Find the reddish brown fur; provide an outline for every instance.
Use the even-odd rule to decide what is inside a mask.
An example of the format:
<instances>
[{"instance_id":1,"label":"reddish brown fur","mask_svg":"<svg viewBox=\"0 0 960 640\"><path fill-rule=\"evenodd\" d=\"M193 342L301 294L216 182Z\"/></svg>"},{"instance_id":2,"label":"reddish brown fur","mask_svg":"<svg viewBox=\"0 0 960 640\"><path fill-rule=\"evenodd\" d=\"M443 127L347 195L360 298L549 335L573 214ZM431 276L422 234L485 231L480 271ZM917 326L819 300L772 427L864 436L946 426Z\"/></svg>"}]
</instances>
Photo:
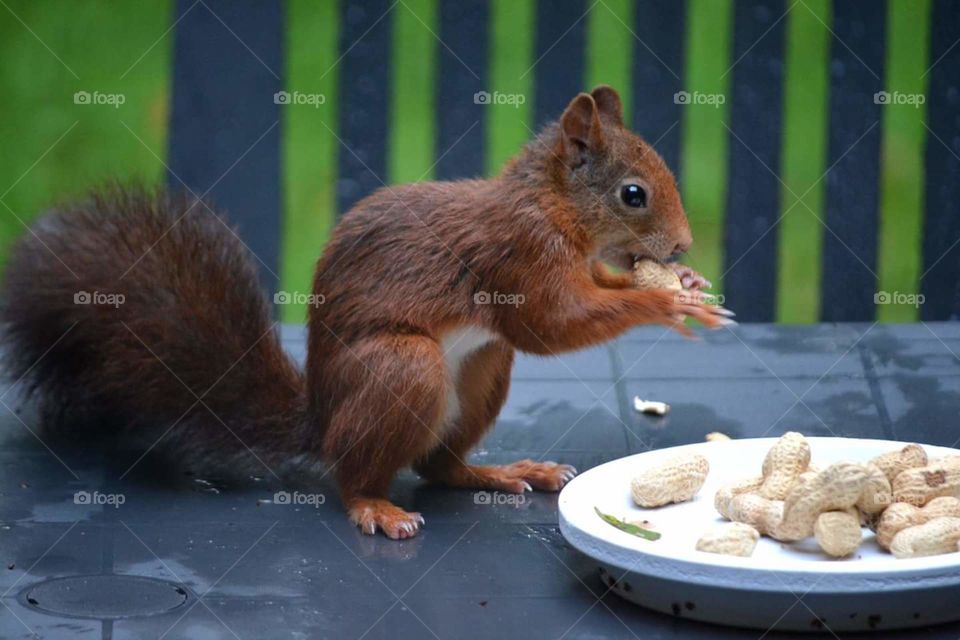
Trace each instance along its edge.
<instances>
[{"instance_id":1,"label":"reddish brown fur","mask_svg":"<svg viewBox=\"0 0 960 640\"><path fill-rule=\"evenodd\" d=\"M677 315L692 315L711 327L722 322L712 307L696 302L681 305L670 292L631 290L628 275L611 273L595 262L598 256L627 267L635 254L663 259L690 246L690 232L672 174L660 158L645 142L622 127L619 98L612 89L602 87L574 99L558 124L550 125L493 179L417 184L383 189L358 203L338 226L316 272L314 290L327 301L309 311L308 399L325 455L338 463L338 480L354 521L382 527L390 536L406 536L403 524L415 530L418 516L392 510L379 516L389 482L399 469L413 464L427 478L456 485L520 491L524 482L546 489L559 489L570 468L549 463L524 463L499 469L465 465L466 454L492 424L505 399L514 349L537 354L555 354L605 341L640 323L675 325ZM441 342L451 330L478 326L497 336L496 341L477 352L464 364L458 389L462 413L456 425L441 436L446 386ZM639 215L619 203L619 181L636 175L652 193L650 210ZM479 292L520 294L525 302L517 306L473 303Z\"/></svg>"},{"instance_id":2,"label":"reddish brown fur","mask_svg":"<svg viewBox=\"0 0 960 640\"><path fill-rule=\"evenodd\" d=\"M59 422L84 414L101 424L111 419L149 443L175 425L161 440L181 462L252 462L247 446L273 468L296 459L313 468L322 458L332 465L351 519L370 534L379 528L393 538L414 535L423 519L388 502L388 486L399 469L410 465L432 482L517 492L527 489L558 490L575 472L570 466L528 460L498 467L471 466L463 461L493 423L506 398L515 350L550 355L605 341L640 323L660 323L685 331L676 318L691 315L712 328L724 322L718 307L677 299L669 290L633 290L628 275L609 272L598 259L627 268L635 255L663 259L690 246L690 232L672 174L648 144L622 127L620 100L611 88L602 87L573 99L559 122L549 126L493 179L424 183L382 189L360 202L341 220L317 268L314 287L325 303L310 308L306 383L283 351L270 324L269 308L258 288L255 266L239 241L194 199L116 189L43 218L19 241L6 272L3 315L9 373L36 389L53 419ZM443 342L465 328L483 329L491 339L466 356L454 381L447 372ZM625 176L645 185L651 196L647 210L631 210L620 203L619 183ZM72 304L75 291L122 292L128 301L119 308ZM522 304L476 304L476 293L522 296ZM450 386L459 399L459 416L447 416Z\"/></svg>"},{"instance_id":3,"label":"reddish brown fur","mask_svg":"<svg viewBox=\"0 0 960 640\"><path fill-rule=\"evenodd\" d=\"M207 472L217 464L244 472L267 473L262 464L248 453L248 444L269 467L278 468L299 453L305 410L302 376L281 346L272 326L271 310L260 290L256 266L238 238L195 198L108 187L82 202L61 207L40 219L17 241L5 270L2 311L5 371L38 393L48 425L118 430L148 447L155 444L174 459ZM125 301L118 306L73 303L78 292L124 295Z\"/></svg>"}]
</instances>

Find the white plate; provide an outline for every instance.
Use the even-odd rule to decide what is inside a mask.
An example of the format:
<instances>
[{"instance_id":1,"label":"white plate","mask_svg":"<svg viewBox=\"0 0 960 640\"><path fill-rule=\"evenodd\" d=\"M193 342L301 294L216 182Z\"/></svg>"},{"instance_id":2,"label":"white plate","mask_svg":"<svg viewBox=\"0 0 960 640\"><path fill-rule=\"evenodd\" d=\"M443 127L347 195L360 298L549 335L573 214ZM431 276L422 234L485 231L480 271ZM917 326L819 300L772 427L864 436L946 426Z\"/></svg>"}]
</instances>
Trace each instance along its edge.
<instances>
[{"instance_id":1,"label":"white plate","mask_svg":"<svg viewBox=\"0 0 960 640\"><path fill-rule=\"evenodd\" d=\"M565 487L559 497L560 530L571 545L598 562L602 579L620 596L647 607L685 617L736 626L806 631L884 629L920 626L960 619L960 553L913 559L897 559L877 546L872 532L864 528L864 541L857 555L845 560L829 559L812 539L788 545L763 537L749 559L696 551L695 544L704 531L723 520L713 508L713 495L722 484L759 473L763 458L777 438L766 438L702 443L642 453L603 464L578 476ZM704 487L693 501L655 509L636 508L630 496L630 480L641 470L682 452L700 453L710 461L710 472ZM858 439L809 437L813 461L821 466L844 460L859 462L904 447L904 442ZM624 533L599 518L593 507L624 520L648 520L663 537L653 542ZM960 450L924 445L930 457L960 454Z\"/></svg>"}]
</instances>

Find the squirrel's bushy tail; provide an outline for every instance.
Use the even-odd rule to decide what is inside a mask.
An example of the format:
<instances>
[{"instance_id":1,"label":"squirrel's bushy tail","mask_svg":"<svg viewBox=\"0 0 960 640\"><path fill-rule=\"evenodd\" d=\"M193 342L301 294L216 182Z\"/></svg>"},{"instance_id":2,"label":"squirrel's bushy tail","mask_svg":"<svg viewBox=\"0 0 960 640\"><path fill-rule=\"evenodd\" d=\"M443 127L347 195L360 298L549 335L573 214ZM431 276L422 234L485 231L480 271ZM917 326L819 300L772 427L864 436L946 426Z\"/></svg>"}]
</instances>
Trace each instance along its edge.
<instances>
[{"instance_id":1,"label":"squirrel's bushy tail","mask_svg":"<svg viewBox=\"0 0 960 640\"><path fill-rule=\"evenodd\" d=\"M191 458L208 465L215 459L235 465L245 458L254 463L278 464L294 454L305 417L303 376L281 347L269 304L259 287L256 264L238 237L202 202L189 196L114 187L97 192L84 202L58 208L38 220L13 247L5 270L0 313L4 346L3 364L12 380L19 380L39 401L44 421L65 428L88 428L93 425L134 436L146 445L172 450L185 463Z\"/></svg>"}]
</instances>

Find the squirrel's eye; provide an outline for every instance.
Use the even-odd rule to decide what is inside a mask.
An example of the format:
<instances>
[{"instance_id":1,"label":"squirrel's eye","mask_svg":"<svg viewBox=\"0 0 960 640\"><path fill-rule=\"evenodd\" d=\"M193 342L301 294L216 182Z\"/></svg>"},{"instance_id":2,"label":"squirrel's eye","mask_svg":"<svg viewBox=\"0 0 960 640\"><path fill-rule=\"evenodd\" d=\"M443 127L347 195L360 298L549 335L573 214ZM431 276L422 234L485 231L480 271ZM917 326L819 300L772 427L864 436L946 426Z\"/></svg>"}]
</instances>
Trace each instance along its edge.
<instances>
[{"instance_id":1,"label":"squirrel's eye","mask_svg":"<svg viewBox=\"0 0 960 640\"><path fill-rule=\"evenodd\" d=\"M621 199L629 207L639 208L647 206L647 194L643 187L637 184L625 184L621 190Z\"/></svg>"}]
</instances>

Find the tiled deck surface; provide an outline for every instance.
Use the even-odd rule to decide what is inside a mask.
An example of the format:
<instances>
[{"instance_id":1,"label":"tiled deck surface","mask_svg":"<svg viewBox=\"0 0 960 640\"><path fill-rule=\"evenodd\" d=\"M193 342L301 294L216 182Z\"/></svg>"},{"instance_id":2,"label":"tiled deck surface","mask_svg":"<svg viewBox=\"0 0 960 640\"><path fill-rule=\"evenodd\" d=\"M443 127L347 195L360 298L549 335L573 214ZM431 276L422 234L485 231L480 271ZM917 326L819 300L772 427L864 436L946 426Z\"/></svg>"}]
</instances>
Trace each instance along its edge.
<instances>
[{"instance_id":1,"label":"tiled deck surface","mask_svg":"<svg viewBox=\"0 0 960 640\"><path fill-rule=\"evenodd\" d=\"M316 489L328 498L321 507L269 504L278 488L266 479L251 479L249 486L221 486L170 473L162 463L143 461L121 479L131 461L116 455L46 446L27 430L37 428L28 408L17 418L0 405L0 589L0 637L7 638L369 638L759 638L762 632L715 627L645 611L604 592L593 566L567 546L557 530L556 495L535 493L521 506L476 504L472 492L424 487L409 473L396 481L393 496L404 507L423 512L428 523L421 535L404 543L360 535L344 518L333 487L326 481ZM709 334L693 343L656 328L635 331L616 343L555 359L519 358L508 403L475 459L484 462L510 461L522 457L554 459L585 469L626 454L702 440L707 431L721 431L738 438L778 435L790 429L808 434L877 437L953 446L960 440L960 323L901 326L835 325L792 327L757 325ZM188 604L159 616L104 622L39 614L17 600L23 588L49 577L100 573L136 574L181 582L190 590ZM630 400L636 395L669 402L674 410L665 418L644 417L633 412ZM902 633L882 632L868 637L958 639L960 624ZM77 490L124 495L120 508L74 504ZM283 342L301 359L305 348L299 328L287 328ZM0 399L17 410L14 393Z\"/></svg>"}]
</instances>

